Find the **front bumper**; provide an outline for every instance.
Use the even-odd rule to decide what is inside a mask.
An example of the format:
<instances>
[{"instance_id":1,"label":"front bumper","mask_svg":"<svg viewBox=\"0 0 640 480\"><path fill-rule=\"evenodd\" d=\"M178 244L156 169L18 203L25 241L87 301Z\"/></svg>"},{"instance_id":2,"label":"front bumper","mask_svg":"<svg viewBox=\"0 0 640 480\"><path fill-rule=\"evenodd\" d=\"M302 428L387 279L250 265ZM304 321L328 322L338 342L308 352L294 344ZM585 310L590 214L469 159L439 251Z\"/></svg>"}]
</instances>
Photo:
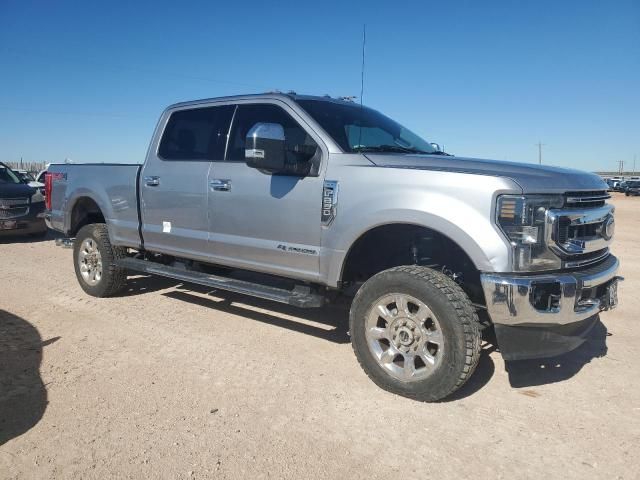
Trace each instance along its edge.
<instances>
[{"instance_id":1,"label":"front bumper","mask_svg":"<svg viewBox=\"0 0 640 480\"><path fill-rule=\"evenodd\" d=\"M513 360L554 356L570 351L582 344L588 332L597 320L594 316L603 310L614 308L617 302L616 276L619 266L618 258L611 255L597 265L578 271L554 274L522 275L486 273L481 275L481 281L485 296L488 313L495 326L496 335L501 353L506 360Z\"/></svg>"},{"instance_id":2,"label":"front bumper","mask_svg":"<svg viewBox=\"0 0 640 480\"><path fill-rule=\"evenodd\" d=\"M14 223L13 227L6 229L0 229L0 238L9 237L22 236L42 233L47 231L47 228L44 217L44 202L39 202L30 205L28 212L26 215L5 219L0 219L4 222L10 222Z\"/></svg>"}]
</instances>

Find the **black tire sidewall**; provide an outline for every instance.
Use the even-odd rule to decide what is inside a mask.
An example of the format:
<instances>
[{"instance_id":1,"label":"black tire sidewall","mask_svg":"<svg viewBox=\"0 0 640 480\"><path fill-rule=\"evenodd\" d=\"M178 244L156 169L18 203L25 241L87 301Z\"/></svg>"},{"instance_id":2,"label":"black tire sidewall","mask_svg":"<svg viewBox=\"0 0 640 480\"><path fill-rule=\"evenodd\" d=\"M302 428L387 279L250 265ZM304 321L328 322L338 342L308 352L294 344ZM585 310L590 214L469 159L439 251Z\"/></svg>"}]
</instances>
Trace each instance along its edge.
<instances>
[{"instance_id":1,"label":"black tire sidewall","mask_svg":"<svg viewBox=\"0 0 640 480\"><path fill-rule=\"evenodd\" d=\"M74 266L75 271L78 282L83 290L88 294L92 296L99 297L107 296L110 286L111 279L109 277L112 273L109 267L113 262L114 258L110 244L106 245L103 239L98 233L99 224L90 224L85 226L80 229L75 239L73 252ZM100 281L95 285L89 285L83 278L81 274L78 259L79 252L82 244L88 237L95 241L102 260L102 276Z\"/></svg>"},{"instance_id":2,"label":"black tire sidewall","mask_svg":"<svg viewBox=\"0 0 640 480\"><path fill-rule=\"evenodd\" d=\"M373 381L384 389L409 397L430 401L440 400L454 391L465 368L465 356L467 348L464 327L458 320L458 313L444 293L430 282L409 273L398 271L385 271L373 277L361 287L353 303L350 318L350 329L353 348L362 366ZM429 307L436 317L444 336L443 355L438 366L433 374L422 380L410 382L404 382L393 377L381 367L367 345L366 332L366 320L370 310L378 299L392 293L401 293L411 295Z\"/></svg>"}]
</instances>

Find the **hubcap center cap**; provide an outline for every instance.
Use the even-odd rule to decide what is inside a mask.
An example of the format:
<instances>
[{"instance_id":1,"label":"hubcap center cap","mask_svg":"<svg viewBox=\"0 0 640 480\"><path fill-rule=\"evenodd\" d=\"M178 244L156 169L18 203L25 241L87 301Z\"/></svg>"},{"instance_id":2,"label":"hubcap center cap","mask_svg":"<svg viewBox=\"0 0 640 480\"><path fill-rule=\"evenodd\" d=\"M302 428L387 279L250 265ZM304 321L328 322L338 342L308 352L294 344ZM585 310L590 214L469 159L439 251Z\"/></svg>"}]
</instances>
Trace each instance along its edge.
<instances>
[{"instance_id":1,"label":"hubcap center cap","mask_svg":"<svg viewBox=\"0 0 640 480\"><path fill-rule=\"evenodd\" d=\"M403 317L395 320L392 324L390 328L393 343L400 351L407 352L410 350L414 350L420 339L420 332L417 323L409 318Z\"/></svg>"},{"instance_id":2,"label":"hubcap center cap","mask_svg":"<svg viewBox=\"0 0 640 480\"><path fill-rule=\"evenodd\" d=\"M408 346L413 342L414 338L414 337L411 331L406 327L401 327L398 332L398 339L400 344L404 346Z\"/></svg>"}]
</instances>

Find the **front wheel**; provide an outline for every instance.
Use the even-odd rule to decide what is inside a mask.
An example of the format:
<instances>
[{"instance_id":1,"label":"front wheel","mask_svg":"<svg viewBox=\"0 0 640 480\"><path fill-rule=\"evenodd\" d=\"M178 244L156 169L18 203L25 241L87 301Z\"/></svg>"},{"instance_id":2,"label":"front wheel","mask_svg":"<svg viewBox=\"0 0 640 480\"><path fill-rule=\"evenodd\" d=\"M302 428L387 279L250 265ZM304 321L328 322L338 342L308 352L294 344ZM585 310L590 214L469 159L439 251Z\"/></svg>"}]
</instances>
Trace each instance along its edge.
<instances>
[{"instance_id":1,"label":"front wheel","mask_svg":"<svg viewBox=\"0 0 640 480\"><path fill-rule=\"evenodd\" d=\"M359 362L369 377L380 387L391 392L423 401L437 401L445 398L462 386L474 371L479 360L481 336L477 314L466 294L452 279L437 271L422 266L400 266L381 272L369 279L360 289L354 298L350 313L350 328L352 345Z\"/></svg>"},{"instance_id":2,"label":"front wheel","mask_svg":"<svg viewBox=\"0 0 640 480\"><path fill-rule=\"evenodd\" d=\"M79 283L83 290L90 295L97 297L106 297L114 295L124 288L126 281L126 270L115 265L116 259L124 257L126 252L124 248L112 246L110 242L107 228L105 224L90 224L82 227L77 234L74 244L74 260L75 272Z\"/></svg>"}]
</instances>

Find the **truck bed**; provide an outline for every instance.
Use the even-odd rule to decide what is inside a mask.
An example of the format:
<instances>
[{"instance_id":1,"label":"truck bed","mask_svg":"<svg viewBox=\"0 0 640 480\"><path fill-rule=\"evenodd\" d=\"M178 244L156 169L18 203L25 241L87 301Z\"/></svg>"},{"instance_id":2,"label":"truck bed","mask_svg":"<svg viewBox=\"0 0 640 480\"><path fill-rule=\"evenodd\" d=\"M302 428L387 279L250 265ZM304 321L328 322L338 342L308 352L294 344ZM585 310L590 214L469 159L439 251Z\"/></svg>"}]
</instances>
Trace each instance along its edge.
<instances>
[{"instance_id":1,"label":"truck bed","mask_svg":"<svg viewBox=\"0 0 640 480\"><path fill-rule=\"evenodd\" d=\"M48 170L51 174L52 186L50 217L48 219L50 227L63 233L68 236L74 236L75 232L71 232L71 223L74 215L80 214L78 206L82 201L86 205L94 201L104 216L109 229L110 237L115 244L136 248L141 245L138 179L142 166L138 164L52 164Z\"/></svg>"}]
</instances>

